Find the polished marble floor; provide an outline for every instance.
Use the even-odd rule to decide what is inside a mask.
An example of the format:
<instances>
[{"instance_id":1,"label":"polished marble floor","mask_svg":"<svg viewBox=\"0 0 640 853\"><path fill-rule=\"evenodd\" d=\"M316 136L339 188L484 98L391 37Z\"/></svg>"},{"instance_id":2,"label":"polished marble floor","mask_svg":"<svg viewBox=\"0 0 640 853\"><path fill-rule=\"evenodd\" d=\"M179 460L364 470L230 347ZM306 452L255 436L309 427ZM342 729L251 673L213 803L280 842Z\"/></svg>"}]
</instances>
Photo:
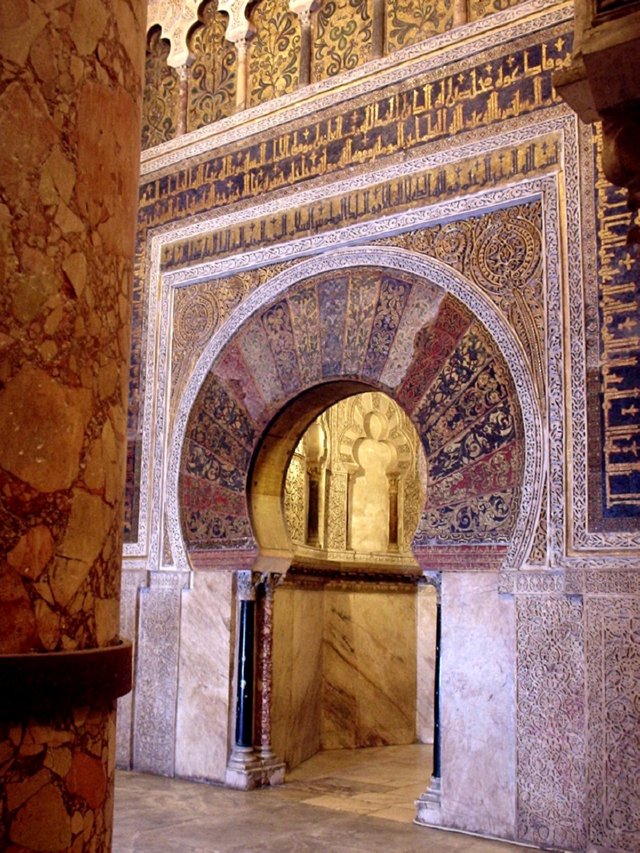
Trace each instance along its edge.
<instances>
[{"instance_id":1,"label":"polished marble floor","mask_svg":"<svg viewBox=\"0 0 640 853\"><path fill-rule=\"evenodd\" d=\"M413 825L414 800L425 790L425 769L431 766L431 747L420 745L407 746L328 751L318 754L288 774L285 785L243 793L215 786L121 771L117 772L113 853L234 853L332 851L344 853L502 853L524 849L513 845Z\"/></svg>"}]
</instances>

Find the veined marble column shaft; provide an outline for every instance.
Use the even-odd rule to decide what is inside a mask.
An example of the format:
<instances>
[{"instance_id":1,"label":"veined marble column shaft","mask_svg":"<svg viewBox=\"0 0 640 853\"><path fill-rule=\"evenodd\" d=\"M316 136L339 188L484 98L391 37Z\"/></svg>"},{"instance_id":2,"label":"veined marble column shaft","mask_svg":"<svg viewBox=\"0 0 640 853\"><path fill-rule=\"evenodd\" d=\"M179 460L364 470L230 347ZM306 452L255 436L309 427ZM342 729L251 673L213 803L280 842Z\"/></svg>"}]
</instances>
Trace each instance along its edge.
<instances>
[{"instance_id":1,"label":"veined marble column shaft","mask_svg":"<svg viewBox=\"0 0 640 853\"><path fill-rule=\"evenodd\" d=\"M0 8L0 423L0 679L11 686L0 699L0 762L6 799L0 818L0 848L45 851L110 849L115 738L115 699L130 678L130 651L118 643L131 286L139 160L140 112L146 5L142 0L70 0L61 4L17 0Z\"/></svg>"}]
</instances>

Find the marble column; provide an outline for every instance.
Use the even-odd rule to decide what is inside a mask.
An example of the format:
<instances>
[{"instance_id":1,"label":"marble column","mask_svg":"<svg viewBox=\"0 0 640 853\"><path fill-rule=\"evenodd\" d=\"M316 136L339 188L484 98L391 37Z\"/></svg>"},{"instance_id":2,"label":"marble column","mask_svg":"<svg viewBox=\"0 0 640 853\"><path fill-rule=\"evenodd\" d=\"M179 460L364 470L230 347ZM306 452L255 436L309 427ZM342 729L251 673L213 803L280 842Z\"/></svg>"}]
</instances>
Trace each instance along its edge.
<instances>
[{"instance_id":1,"label":"marble column","mask_svg":"<svg viewBox=\"0 0 640 853\"><path fill-rule=\"evenodd\" d=\"M385 44L386 5L385 0L373 0L372 7L372 58L380 58L384 56Z\"/></svg>"},{"instance_id":2,"label":"marble column","mask_svg":"<svg viewBox=\"0 0 640 853\"><path fill-rule=\"evenodd\" d=\"M306 543L311 546L320 547L320 493L321 471L318 465L307 464L307 524Z\"/></svg>"},{"instance_id":3,"label":"marble column","mask_svg":"<svg viewBox=\"0 0 640 853\"><path fill-rule=\"evenodd\" d=\"M236 575L238 607L238 634L236 658L236 693L234 742L226 771L225 780L229 786L244 789L255 787L251 772L259 762L253 746L253 723L255 636L255 611L256 587L252 571L239 571Z\"/></svg>"},{"instance_id":4,"label":"marble column","mask_svg":"<svg viewBox=\"0 0 640 853\"><path fill-rule=\"evenodd\" d=\"M236 103L235 108L236 112L242 112L247 106L247 79L248 47L247 36L242 36L234 40L237 54L236 95Z\"/></svg>"},{"instance_id":5,"label":"marble column","mask_svg":"<svg viewBox=\"0 0 640 853\"><path fill-rule=\"evenodd\" d=\"M398 474L388 475L389 499L389 520L388 541L389 549L397 552L399 544L399 512L398 503L399 481Z\"/></svg>"},{"instance_id":6,"label":"marble column","mask_svg":"<svg viewBox=\"0 0 640 853\"><path fill-rule=\"evenodd\" d=\"M236 667L236 694L234 742L225 773L225 782L230 787L246 790L269 784L274 785L284 782L285 765L277 760L270 747L271 725L273 597L274 581L268 576L262 576L249 570L237 571L236 582L238 605ZM258 591L263 586L260 602L260 618L256 620L256 605L258 601ZM254 701L259 711L257 725L254 719ZM258 626L257 651L255 640L257 620ZM260 682L260 689L256 690L256 682Z\"/></svg>"},{"instance_id":7,"label":"marble column","mask_svg":"<svg viewBox=\"0 0 640 853\"><path fill-rule=\"evenodd\" d=\"M441 697L441 639L442 635L441 606L441 576L435 572L425 572L425 579L436 588L436 639L434 677L433 738L433 762L431 779L427 789L416 802L416 822L427 825L440 825L441 819L441 711L440 705Z\"/></svg>"},{"instance_id":8,"label":"marble column","mask_svg":"<svg viewBox=\"0 0 640 853\"><path fill-rule=\"evenodd\" d=\"M460 26L468 22L469 18L468 7L468 0L453 0L453 26L456 27Z\"/></svg>"},{"instance_id":9,"label":"marble column","mask_svg":"<svg viewBox=\"0 0 640 853\"><path fill-rule=\"evenodd\" d=\"M271 760L274 756L271 746L271 712L273 669L273 603L275 588L281 575L267 574L264 578L261 588L262 593L259 599L258 620L258 648L256 674L259 700L259 730L256 738L259 749L261 760Z\"/></svg>"},{"instance_id":10,"label":"marble column","mask_svg":"<svg viewBox=\"0 0 640 853\"><path fill-rule=\"evenodd\" d=\"M131 287L139 160L140 116L146 4L141 0L88 0L49 4L23 1L1 5L0 24L0 436L0 682L0 761L5 805L0 814L0 848L45 851L110 849L115 755L115 697L130 689L131 648L118 638Z\"/></svg>"},{"instance_id":11,"label":"marble column","mask_svg":"<svg viewBox=\"0 0 640 853\"><path fill-rule=\"evenodd\" d=\"M177 70L179 85L179 106L176 131L177 135L182 135L187 132L188 91L189 80L188 67L184 64L175 69Z\"/></svg>"},{"instance_id":12,"label":"marble column","mask_svg":"<svg viewBox=\"0 0 640 853\"><path fill-rule=\"evenodd\" d=\"M258 701L258 730L256 734L256 743L258 754L263 766L263 776L271 785L283 783L284 779L285 765L276 757L272 745L273 659L274 607L275 589L284 576L273 572L264 575L259 588L261 593L258 598L258 616L257 620L258 632L257 644L256 677Z\"/></svg>"}]
</instances>

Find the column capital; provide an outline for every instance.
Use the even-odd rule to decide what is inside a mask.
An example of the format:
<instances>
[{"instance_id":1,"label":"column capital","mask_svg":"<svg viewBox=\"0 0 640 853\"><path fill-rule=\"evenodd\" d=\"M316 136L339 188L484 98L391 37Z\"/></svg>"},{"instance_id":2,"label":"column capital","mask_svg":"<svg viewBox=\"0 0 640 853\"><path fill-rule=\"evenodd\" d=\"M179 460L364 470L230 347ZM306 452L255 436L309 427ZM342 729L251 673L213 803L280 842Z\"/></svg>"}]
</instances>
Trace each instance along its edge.
<instances>
[{"instance_id":1,"label":"column capital","mask_svg":"<svg viewBox=\"0 0 640 853\"><path fill-rule=\"evenodd\" d=\"M423 582L427 585L433 586L435 588L437 597L437 603L440 604L441 602L442 576L442 572L431 570L425 570L422 574Z\"/></svg>"},{"instance_id":2,"label":"column capital","mask_svg":"<svg viewBox=\"0 0 640 853\"><path fill-rule=\"evenodd\" d=\"M259 582L263 585L267 594L274 592L277 587L284 581L286 574L286 570L282 572L276 572L266 571L261 573Z\"/></svg>"},{"instance_id":3,"label":"column capital","mask_svg":"<svg viewBox=\"0 0 640 853\"><path fill-rule=\"evenodd\" d=\"M309 26L311 13L318 7L319 3L315 0L289 0L288 9L292 12L297 15L301 22L305 26Z\"/></svg>"},{"instance_id":4,"label":"column capital","mask_svg":"<svg viewBox=\"0 0 640 853\"><path fill-rule=\"evenodd\" d=\"M236 572L237 596L240 601L255 601L256 597L256 588L261 579L261 574L248 570L240 570Z\"/></svg>"}]
</instances>

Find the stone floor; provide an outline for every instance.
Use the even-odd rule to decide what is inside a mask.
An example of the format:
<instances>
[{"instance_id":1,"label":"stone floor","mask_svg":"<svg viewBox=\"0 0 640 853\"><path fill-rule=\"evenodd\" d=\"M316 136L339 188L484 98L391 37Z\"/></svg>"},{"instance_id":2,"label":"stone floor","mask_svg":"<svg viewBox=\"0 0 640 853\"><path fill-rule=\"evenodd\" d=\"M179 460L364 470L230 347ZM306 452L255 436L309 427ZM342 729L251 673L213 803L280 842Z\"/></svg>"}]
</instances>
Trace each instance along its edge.
<instances>
[{"instance_id":1,"label":"stone floor","mask_svg":"<svg viewBox=\"0 0 640 853\"><path fill-rule=\"evenodd\" d=\"M415 853L504 853L523 849L513 845L413 825L414 801L425 788L425 767L430 767L431 747L414 745L321 752L288 774L285 785L243 793L215 786L121 771L117 773L113 853L165 853L197 851L204 853L253 853L261 850L282 853L305 853L309 851L338 851L342 853Z\"/></svg>"}]
</instances>

